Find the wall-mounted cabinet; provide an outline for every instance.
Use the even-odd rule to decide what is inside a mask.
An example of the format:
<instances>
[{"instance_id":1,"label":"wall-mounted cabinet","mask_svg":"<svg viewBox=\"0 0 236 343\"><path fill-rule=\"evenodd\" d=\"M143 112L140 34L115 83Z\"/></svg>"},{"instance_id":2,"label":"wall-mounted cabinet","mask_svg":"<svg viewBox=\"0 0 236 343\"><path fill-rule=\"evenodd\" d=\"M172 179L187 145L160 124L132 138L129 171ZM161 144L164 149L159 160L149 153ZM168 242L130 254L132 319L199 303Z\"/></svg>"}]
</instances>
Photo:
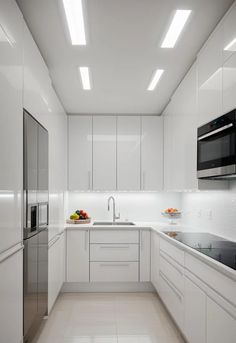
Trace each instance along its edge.
<instances>
[{"instance_id":1,"label":"wall-mounted cabinet","mask_svg":"<svg viewBox=\"0 0 236 343\"><path fill-rule=\"evenodd\" d=\"M140 144L141 136L140 138L141 128L141 118L138 116L119 116L117 119L117 189L126 191L127 190L135 191L140 190Z\"/></svg>"},{"instance_id":2,"label":"wall-mounted cabinet","mask_svg":"<svg viewBox=\"0 0 236 343\"><path fill-rule=\"evenodd\" d=\"M224 19L223 22L224 33L223 40L223 58L225 62L230 56L236 52L236 27L235 23L236 13L236 4L235 2L233 6L231 9Z\"/></svg>"},{"instance_id":3,"label":"wall-mounted cabinet","mask_svg":"<svg viewBox=\"0 0 236 343\"><path fill-rule=\"evenodd\" d=\"M222 114L222 75L223 53L223 27L221 24L213 33L200 53L198 57L198 127L214 119Z\"/></svg>"},{"instance_id":4,"label":"wall-mounted cabinet","mask_svg":"<svg viewBox=\"0 0 236 343\"><path fill-rule=\"evenodd\" d=\"M142 116L141 119L141 177L141 189L144 191L163 190L163 117L159 116Z\"/></svg>"},{"instance_id":5,"label":"wall-mounted cabinet","mask_svg":"<svg viewBox=\"0 0 236 343\"><path fill-rule=\"evenodd\" d=\"M68 133L69 131L68 140L68 181L68 190L76 190L87 191L92 189L92 123L92 116L70 116L68 120Z\"/></svg>"},{"instance_id":6,"label":"wall-mounted cabinet","mask_svg":"<svg viewBox=\"0 0 236 343\"><path fill-rule=\"evenodd\" d=\"M236 91L236 53L233 53L224 64L223 67L223 113L226 113L236 108L236 95L235 97Z\"/></svg>"},{"instance_id":7,"label":"wall-mounted cabinet","mask_svg":"<svg viewBox=\"0 0 236 343\"><path fill-rule=\"evenodd\" d=\"M88 190L103 191L112 190L133 191L157 191L162 190L163 186L163 117L153 116L69 116L68 123L68 150L69 175L68 186L69 190L90 191Z\"/></svg>"},{"instance_id":8,"label":"wall-mounted cabinet","mask_svg":"<svg viewBox=\"0 0 236 343\"><path fill-rule=\"evenodd\" d=\"M165 190L177 190L196 189L197 187L196 169L197 151L197 126L196 122L197 118L197 72L196 65L195 63L175 93L170 103L167 107L164 113L164 186Z\"/></svg>"},{"instance_id":9,"label":"wall-mounted cabinet","mask_svg":"<svg viewBox=\"0 0 236 343\"><path fill-rule=\"evenodd\" d=\"M93 190L116 190L116 120L117 120L115 116L94 116L93 119Z\"/></svg>"}]
</instances>

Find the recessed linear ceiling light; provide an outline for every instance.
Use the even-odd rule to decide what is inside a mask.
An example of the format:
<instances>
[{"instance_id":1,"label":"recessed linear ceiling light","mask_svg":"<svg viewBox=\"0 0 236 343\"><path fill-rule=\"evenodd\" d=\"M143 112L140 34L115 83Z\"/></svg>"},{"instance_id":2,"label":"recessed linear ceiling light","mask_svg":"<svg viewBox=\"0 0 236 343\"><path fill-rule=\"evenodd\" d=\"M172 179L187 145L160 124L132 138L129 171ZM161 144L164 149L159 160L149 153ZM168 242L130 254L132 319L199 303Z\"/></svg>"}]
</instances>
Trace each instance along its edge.
<instances>
[{"instance_id":1,"label":"recessed linear ceiling light","mask_svg":"<svg viewBox=\"0 0 236 343\"><path fill-rule=\"evenodd\" d=\"M68 26L70 34L71 40L72 45L86 45L86 42L85 29L83 11L82 0L63 0L63 3L67 21Z\"/></svg>"},{"instance_id":2,"label":"recessed linear ceiling light","mask_svg":"<svg viewBox=\"0 0 236 343\"><path fill-rule=\"evenodd\" d=\"M164 70L162 69L157 69L153 76L147 89L149 91L153 91L155 88L157 84L160 80L161 77L164 72Z\"/></svg>"},{"instance_id":3,"label":"recessed linear ceiling light","mask_svg":"<svg viewBox=\"0 0 236 343\"><path fill-rule=\"evenodd\" d=\"M91 90L91 86L89 74L89 68L87 67L79 67L80 74L83 88L85 90Z\"/></svg>"},{"instance_id":4,"label":"recessed linear ceiling light","mask_svg":"<svg viewBox=\"0 0 236 343\"><path fill-rule=\"evenodd\" d=\"M226 51L236 51L236 38L235 38L223 49Z\"/></svg>"},{"instance_id":5,"label":"recessed linear ceiling light","mask_svg":"<svg viewBox=\"0 0 236 343\"><path fill-rule=\"evenodd\" d=\"M176 10L174 16L167 33L161 45L161 48L173 48L175 45L187 21L191 12L193 12L190 10Z\"/></svg>"}]
</instances>

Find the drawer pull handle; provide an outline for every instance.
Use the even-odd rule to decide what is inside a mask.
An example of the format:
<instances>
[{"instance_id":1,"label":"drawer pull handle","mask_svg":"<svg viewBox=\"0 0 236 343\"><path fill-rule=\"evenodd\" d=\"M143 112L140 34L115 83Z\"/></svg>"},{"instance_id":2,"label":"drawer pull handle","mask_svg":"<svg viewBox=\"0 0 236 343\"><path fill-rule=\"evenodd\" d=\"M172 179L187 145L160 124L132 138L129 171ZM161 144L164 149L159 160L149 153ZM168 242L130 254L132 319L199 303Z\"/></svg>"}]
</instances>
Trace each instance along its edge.
<instances>
[{"instance_id":1,"label":"drawer pull handle","mask_svg":"<svg viewBox=\"0 0 236 343\"><path fill-rule=\"evenodd\" d=\"M182 276L183 276L183 272L178 268L173 264L175 263L173 263L166 258L164 254L163 256L163 252L160 252L160 254L161 258L162 258L169 264ZM166 255L169 257L167 253Z\"/></svg>"},{"instance_id":2,"label":"drawer pull handle","mask_svg":"<svg viewBox=\"0 0 236 343\"><path fill-rule=\"evenodd\" d=\"M106 264L104 263L99 265L102 267L127 267L130 265L128 264Z\"/></svg>"},{"instance_id":3,"label":"drawer pull handle","mask_svg":"<svg viewBox=\"0 0 236 343\"><path fill-rule=\"evenodd\" d=\"M100 249L129 249L129 246L100 246Z\"/></svg>"}]
</instances>

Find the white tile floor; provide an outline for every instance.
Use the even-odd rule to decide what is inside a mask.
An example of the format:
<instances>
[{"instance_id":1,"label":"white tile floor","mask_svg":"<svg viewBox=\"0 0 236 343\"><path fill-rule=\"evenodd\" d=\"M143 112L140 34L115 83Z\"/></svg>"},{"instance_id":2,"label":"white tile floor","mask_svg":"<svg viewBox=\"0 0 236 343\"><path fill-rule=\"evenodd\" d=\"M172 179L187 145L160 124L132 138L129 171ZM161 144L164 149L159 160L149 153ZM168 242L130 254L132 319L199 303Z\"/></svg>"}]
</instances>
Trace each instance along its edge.
<instances>
[{"instance_id":1,"label":"white tile floor","mask_svg":"<svg viewBox=\"0 0 236 343\"><path fill-rule=\"evenodd\" d=\"M35 343L184 343L178 330L167 313L156 294L148 293L64 293L59 297L49 318L42 329Z\"/></svg>"}]
</instances>

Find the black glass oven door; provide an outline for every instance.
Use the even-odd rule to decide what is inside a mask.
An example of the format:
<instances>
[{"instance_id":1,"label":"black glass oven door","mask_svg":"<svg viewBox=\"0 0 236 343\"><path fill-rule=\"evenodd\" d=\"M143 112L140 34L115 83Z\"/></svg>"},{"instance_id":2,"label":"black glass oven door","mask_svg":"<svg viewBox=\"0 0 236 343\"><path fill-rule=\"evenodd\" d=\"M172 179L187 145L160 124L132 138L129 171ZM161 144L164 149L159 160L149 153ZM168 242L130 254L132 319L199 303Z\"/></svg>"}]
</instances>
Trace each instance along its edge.
<instances>
[{"instance_id":1,"label":"black glass oven door","mask_svg":"<svg viewBox=\"0 0 236 343\"><path fill-rule=\"evenodd\" d=\"M236 156L236 135L234 127L231 127L226 130L215 133L215 135L212 131L212 134L203 136L198 138L198 145L197 164L198 170L204 170L208 169L228 166L236 164L235 154Z\"/></svg>"}]
</instances>

